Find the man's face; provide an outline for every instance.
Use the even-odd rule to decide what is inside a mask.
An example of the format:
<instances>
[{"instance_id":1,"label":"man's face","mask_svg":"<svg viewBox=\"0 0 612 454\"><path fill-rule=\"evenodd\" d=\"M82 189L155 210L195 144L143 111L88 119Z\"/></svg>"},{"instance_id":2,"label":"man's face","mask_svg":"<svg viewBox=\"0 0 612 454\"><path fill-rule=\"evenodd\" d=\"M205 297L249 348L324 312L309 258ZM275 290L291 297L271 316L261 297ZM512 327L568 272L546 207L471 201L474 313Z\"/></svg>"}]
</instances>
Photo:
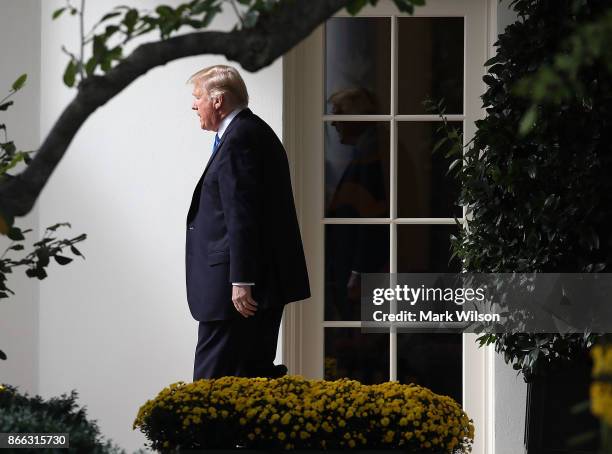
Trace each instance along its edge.
<instances>
[{"instance_id":1,"label":"man's face","mask_svg":"<svg viewBox=\"0 0 612 454\"><path fill-rule=\"evenodd\" d=\"M200 125L202 129L210 131L218 131L221 118L220 117L220 111L222 100L219 98L210 98L209 94L205 88L195 85L193 91L194 101L191 109L196 111L200 119Z\"/></svg>"}]
</instances>

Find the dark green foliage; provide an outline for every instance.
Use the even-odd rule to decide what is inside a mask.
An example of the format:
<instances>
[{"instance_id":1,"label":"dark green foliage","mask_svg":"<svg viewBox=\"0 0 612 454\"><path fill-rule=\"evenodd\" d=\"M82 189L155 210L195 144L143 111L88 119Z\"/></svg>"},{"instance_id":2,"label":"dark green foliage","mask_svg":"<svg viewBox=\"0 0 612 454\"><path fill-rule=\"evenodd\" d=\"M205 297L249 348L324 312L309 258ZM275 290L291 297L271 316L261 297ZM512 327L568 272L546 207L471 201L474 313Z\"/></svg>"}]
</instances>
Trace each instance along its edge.
<instances>
[{"instance_id":1,"label":"dark green foliage","mask_svg":"<svg viewBox=\"0 0 612 454\"><path fill-rule=\"evenodd\" d=\"M6 126L5 124L0 124L0 130L2 130L2 135L0 135L0 179L10 176L7 172L23 161L27 164L31 160L30 155L33 151L22 151L18 150L14 142L9 139ZM8 94L4 98L0 99L0 111L7 111L15 102L7 100L16 94L15 93L23 88L27 80L27 74L23 74L14 81Z\"/></svg>"},{"instance_id":2,"label":"dark green foliage","mask_svg":"<svg viewBox=\"0 0 612 454\"><path fill-rule=\"evenodd\" d=\"M609 45L612 40L612 9L608 9L607 13L601 16L595 15L592 21L579 25L571 36L563 42L560 49L550 63L541 66L536 73L523 79L517 86L517 92L532 100L532 105L527 113L533 120L537 119L537 105L542 103L559 105L569 100L578 99L590 104L593 92L593 86L599 84L600 80L584 78L584 73L594 64L607 70L607 75L612 77L612 46ZM528 132L534 123L524 118L522 133Z\"/></svg>"},{"instance_id":3,"label":"dark green foliage","mask_svg":"<svg viewBox=\"0 0 612 454\"><path fill-rule=\"evenodd\" d=\"M64 83L70 88L79 82L79 77L84 78L94 75L97 69L103 73L110 70L114 64L120 62L124 57L123 46L136 37L157 31L163 41L186 27L197 30L208 27L217 14L221 13L224 7L231 6L238 19L233 30L249 29L255 26L263 16L274 14L281 5L289 5L296 0L193 0L176 6L160 5L152 11L142 11L130 6L123 5L116 7L100 19L87 34L81 37L81 47L90 46L90 57L80 59L75 54L63 49L70 58L64 72ZM393 0L399 11L412 13L415 5L423 5L426 0ZM356 14L368 4L375 6L379 0L352 0L347 6L347 11L351 14ZM66 10L70 10L72 15L84 13L68 3L68 7L57 9L51 17L56 20Z\"/></svg>"},{"instance_id":4,"label":"dark green foliage","mask_svg":"<svg viewBox=\"0 0 612 454\"><path fill-rule=\"evenodd\" d=\"M4 234L12 241L0 257L0 300L9 297L13 292L7 285L7 274L12 273L13 269L20 266L27 267L25 272L27 276L32 278L43 279L47 276L46 270L52 257L60 266L70 263L73 259L62 254L65 250L69 250L75 255L84 258L74 245L84 240L86 235L82 234L70 239L59 239L55 236L57 228L64 227L71 227L69 223L58 223L47 228L41 238L33 244L33 249L21 258L14 258L14 252L25 250L24 242L31 229L23 230L13 224L14 219L1 213L0 220L0 233ZM13 141L9 140L6 126L3 123L0 127L3 133L0 139L0 180L6 178L15 178L8 171L22 163L26 165L30 163L32 151L19 151ZM15 80L9 93L0 103L6 106L6 111L14 102L4 102L25 86L27 75L23 74ZM0 360L6 360L6 354L0 350Z\"/></svg>"},{"instance_id":5,"label":"dark green foliage","mask_svg":"<svg viewBox=\"0 0 612 454\"><path fill-rule=\"evenodd\" d=\"M580 96L565 98L558 104L535 104L531 113L532 93L522 83L520 97L516 89L517 85L544 66L553 63L557 54L562 54L568 38L583 26L604 14L610 3L602 0L559 0L553 1L517 0L512 3L520 18L499 37L497 55L487 62L488 72L484 79L488 89L482 98L487 114L485 119L477 121L477 131L457 172L462 188L460 203L469 207L467 225L453 242L454 252L462 259L467 272L609 272L612 268L612 125L612 78L607 76L607 65L596 58L576 70L575 76L584 88ZM597 336L587 333L580 335L541 334L506 334L481 336L481 344L495 343L496 349L529 381L533 376L560 367L590 346Z\"/></svg>"},{"instance_id":6,"label":"dark green foliage","mask_svg":"<svg viewBox=\"0 0 612 454\"><path fill-rule=\"evenodd\" d=\"M126 452L108 440L104 440L95 421L89 421L86 417L86 409L78 407L76 401L77 395L76 391L72 391L70 395L63 394L62 396L44 400L39 396L31 397L27 394L20 394L16 388L8 385L0 388L0 433L69 433L69 449L46 450L46 452L62 452L99 454L108 453L122 453ZM40 449L19 449L19 453L40 452Z\"/></svg>"}]
</instances>

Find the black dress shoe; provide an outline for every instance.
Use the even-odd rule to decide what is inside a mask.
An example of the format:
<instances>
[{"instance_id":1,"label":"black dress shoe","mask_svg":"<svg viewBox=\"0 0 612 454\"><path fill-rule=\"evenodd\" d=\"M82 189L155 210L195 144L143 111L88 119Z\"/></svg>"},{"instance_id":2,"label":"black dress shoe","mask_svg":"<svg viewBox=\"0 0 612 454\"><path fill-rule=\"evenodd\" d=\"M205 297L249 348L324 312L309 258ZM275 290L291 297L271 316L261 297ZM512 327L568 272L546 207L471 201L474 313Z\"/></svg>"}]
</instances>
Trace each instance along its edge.
<instances>
[{"instance_id":1,"label":"black dress shoe","mask_svg":"<svg viewBox=\"0 0 612 454\"><path fill-rule=\"evenodd\" d=\"M271 373L269 377L270 378L279 378L287 374L288 370L286 366L283 364L279 364L281 365L274 365Z\"/></svg>"}]
</instances>

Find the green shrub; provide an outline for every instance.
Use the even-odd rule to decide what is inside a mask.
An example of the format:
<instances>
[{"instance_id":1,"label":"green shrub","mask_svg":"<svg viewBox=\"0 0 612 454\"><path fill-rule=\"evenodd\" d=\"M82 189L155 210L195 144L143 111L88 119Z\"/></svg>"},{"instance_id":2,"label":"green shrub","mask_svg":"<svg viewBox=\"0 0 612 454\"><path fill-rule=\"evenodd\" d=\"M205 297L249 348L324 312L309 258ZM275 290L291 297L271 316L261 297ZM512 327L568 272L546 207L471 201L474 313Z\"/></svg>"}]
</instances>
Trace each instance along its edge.
<instances>
[{"instance_id":1,"label":"green shrub","mask_svg":"<svg viewBox=\"0 0 612 454\"><path fill-rule=\"evenodd\" d=\"M69 452L101 454L119 454L125 452L110 441L102 439L96 421L87 421L85 408L79 408L76 402L77 394L74 390L71 394L44 400L39 396L32 397L18 392L17 388L9 385L1 385L0 390L0 433L69 433ZM18 453L40 452L40 449L19 449ZM68 450L57 448L56 453L65 452Z\"/></svg>"},{"instance_id":2,"label":"green shrub","mask_svg":"<svg viewBox=\"0 0 612 454\"><path fill-rule=\"evenodd\" d=\"M558 0L552 1L514 0L512 4L520 19L499 36L497 55L487 62L488 74L483 78L488 88L482 98L487 114L485 119L476 122L477 130L473 141L465 150L462 165L456 167L461 186L460 203L469 207L468 220L453 243L454 252L462 259L465 269L470 272L609 272L612 264L612 125L612 79L607 75L606 64L595 59L575 73L583 88L581 95L565 99L559 104L536 104L532 115L526 115L537 96L522 85L521 95L516 91L520 81L533 74L541 67L552 63L556 55L564 53L568 35L603 14L610 3L602 0ZM583 334L540 334L516 333L480 336L481 343L495 343L495 347L514 368L522 371L526 381L560 367L566 367L572 359L585 354L598 336L587 332Z\"/></svg>"}]
</instances>

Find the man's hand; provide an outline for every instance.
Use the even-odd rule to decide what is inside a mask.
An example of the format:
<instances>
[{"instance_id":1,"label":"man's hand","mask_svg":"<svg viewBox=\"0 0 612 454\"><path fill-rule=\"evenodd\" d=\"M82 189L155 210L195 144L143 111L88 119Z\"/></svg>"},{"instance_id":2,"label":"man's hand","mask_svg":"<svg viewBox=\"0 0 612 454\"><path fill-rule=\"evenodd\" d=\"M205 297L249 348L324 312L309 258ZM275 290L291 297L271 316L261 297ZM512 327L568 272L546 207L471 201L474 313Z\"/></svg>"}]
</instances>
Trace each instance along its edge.
<instances>
[{"instance_id":1,"label":"man's hand","mask_svg":"<svg viewBox=\"0 0 612 454\"><path fill-rule=\"evenodd\" d=\"M247 317L254 315L257 308L257 304L252 298L251 289L251 285L233 285L232 296L232 300L235 307L238 312L246 318Z\"/></svg>"}]
</instances>

